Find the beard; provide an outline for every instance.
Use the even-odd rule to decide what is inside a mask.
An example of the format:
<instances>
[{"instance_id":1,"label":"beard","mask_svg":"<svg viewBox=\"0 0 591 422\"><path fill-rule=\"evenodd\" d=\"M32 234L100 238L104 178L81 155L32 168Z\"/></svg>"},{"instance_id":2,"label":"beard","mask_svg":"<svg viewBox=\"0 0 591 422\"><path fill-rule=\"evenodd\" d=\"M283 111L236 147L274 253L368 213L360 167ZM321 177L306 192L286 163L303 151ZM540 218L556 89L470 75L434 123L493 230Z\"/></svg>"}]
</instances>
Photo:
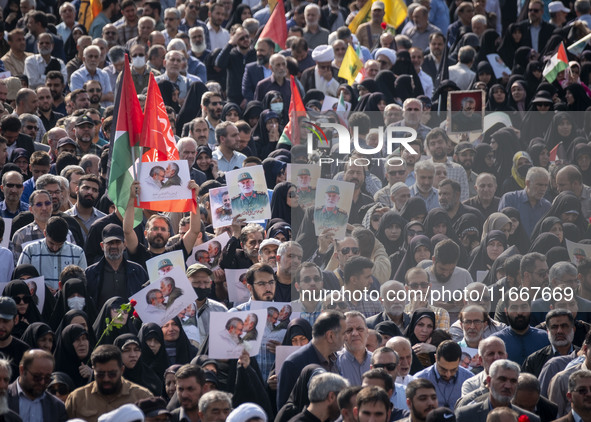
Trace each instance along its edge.
<instances>
[{"instance_id":1,"label":"beard","mask_svg":"<svg viewBox=\"0 0 591 422\"><path fill-rule=\"evenodd\" d=\"M259 301L272 301L273 299L273 295L272 295L270 300L265 299L264 296L259 296L254 288L253 289L252 293L253 295L253 299ZM267 292L264 293L272 293L269 291Z\"/></svg>"},{"instance_id":2,"label":"beard","mask_svg":"<svg viewBox=\"0 0 591 422\"><path fill-rule=\"evenodd\" d=\"M504 404L502 405L507 405L511 402L512 398L512 397L499 394L498 392L491 388L490 391L491 396L498 402Z\"/></svg>"},{"instance_id":3,"label":"beard","mask_svg":"<svg viewBox=\"0 0 591 422\"><path fill-rule=\"evenodd\" d=\"M97 95L94 95L90 97L90 103L93 104L99 104L101 99L101 96Z\"/></svg>"},{"instance_id":4,"label":"beard","mask_svg":"<svg viewBox=\"0 0 591 422\"><path fill-rule=\"evenodd\" d=\"M124 251L122 250L115 252L108 252L110 251L105 252L105 255L107 259L112 261L116 261L122 258L123 254Z\"/></svg>"},{"instance_id":5,"label":"beard","mask_svg":"<svg viewBox=\"0 0 591 422\"><path fill-rule=\"evenodd\" d=\"M80 205L84 208L89 208L93 207L95 202L94 199L86 197L82 197L79 193L77 200Z\"/></svg>"},{"instance_id":6,"label":"beard","mask_svg":"<svg viewBox=\"0 0 591 422\"><path fill-rule=\"evenodd\" d=\"M530 321L530 317L525 318L527 317L520 315L519 315L514 318L507 316L509 321L509 325L513 328L517 330L523 330L529 326Z\"/></svg>"},{"instance_id":7,"label":"beard","mask_svg":"<svg viewBox=\"0 0 591 422\"><path fill-rule=\"evenodd\" d=\"M162 248L166 245L166 241L162 235L158 234L157 234L150 238L148 240L149 246L153 248Z\"/></svg>"},{"instance_id":8,"label":"beard","mask_svg":"<svg viewBox=\"0 0 591 422\"><path fill-rule=\"evenodd\" d=\"M204 52L206 50L207 46L205 41L204 40L200 43L196 43L192 41L191 42L191 51L196 54L200 54Z\"/></svg>"},{"instance_id":9,"label":"beard","mask_svg":"<svg viewBox=\"0 0 591 422\"><path fill-rule=\"evenodd\" d=\"M122 384L121 378L119 378L116 383L111 383L109 387L105 388L103 384L99 383L97 383L97 387L100 393L104 395L111 395L115 394L121 390Z\"/></svg>"}]
</instances>

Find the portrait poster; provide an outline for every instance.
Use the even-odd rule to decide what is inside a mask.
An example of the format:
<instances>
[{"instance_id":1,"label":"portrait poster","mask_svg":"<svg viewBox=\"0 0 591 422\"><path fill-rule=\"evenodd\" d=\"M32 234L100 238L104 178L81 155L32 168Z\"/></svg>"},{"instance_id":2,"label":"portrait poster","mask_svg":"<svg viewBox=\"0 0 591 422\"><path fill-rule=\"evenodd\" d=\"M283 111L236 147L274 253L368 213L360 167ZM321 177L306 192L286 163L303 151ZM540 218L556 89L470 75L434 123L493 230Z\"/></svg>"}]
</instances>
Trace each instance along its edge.
<instances>
[{"instance_id":1,"label":"portrait poster","mask_svg":"<svg viewBox=\"0 0 591 422\"><path fill-rule=\"evenodd\" d=\"M319 178L317 183L314 214L315 234L319 236L328 230L334 231L334 238L338 240L344 238L346 233L346 228L348 221L352 203L354 187L353 183L328 179Z\"/></svg>"},{"instance_id":2,"label":"portrait poster","mask_svg":"<svg viewBox=\"0 0 591 422\"><path fill-rule=\"evenodd\" d=\"M143 323L153 322L161 326L182 312L192 303L198 298L184 271L180 268L174 268L164 276L152 281L149 285L133 295L130 299L135 299L137 302L135 309L138 313Z\"/></svg>"},{"instance_id":3,"label":"portrait poster","mask_svg":"<svg viewBox=\"0 0 591 422\"><path fill-rule=\"evenodd\" d=\"M1 246L8 249L10 240L10 236L12 225L12 219L10 218L4 218L3 216L4 223L5 225L4 234L0 243L0 247Z\"/></svg>"},{"instance_id":4,"label":"portrait poster","mask_svg":"<svg viewBox=\"0 0 591 422\"><path fill-rule=\"evenodd\" d=\"M505 75L510 76L511 74L511 69L507 67L507 66L502 59L496 52L492 54L487 54L487 58L494 72L495 78L500 79Z\"/></svg>"},{"instance_id":5,"label":"portrait poster","mask_svg":"<svg viewBox=\"0 0 591 422\"><path fill-rule=\"evenodd\" d=\"M141 185L140 198L140 202L154 202L192 199L193 193L188 187L190 180L190 172L187 160L179 160L177 161L147 162L140 163L140 170L138 176Z\"/></svg>"},{"instance_id":6,"label":"portrait poster","mask_svg":"<svg viewBox=\"0 0 591 422\"><path fill-rule=\"evenodd\" d=\"M300 312L293 312L293 308L290 302L277 302L255 301L251 301L251 309L265 309L265 321L263 340L266 343L272 340L282 343L290 321L300 316Z\"/></svg>"},{"instance_id":7,"label":"portrait poster","mask_svg":"<svg viewBox=\"0 0 591 422\"><path fill-rule=\"evenodd\" d=\"M258 356L265 328L266 312L264 309L255 310L236 312L213 312L210 314L209 341L209 357L215 359L238 359L245 349L251 357Z\"/></svg>"},{"instance_id":8,"label":"portrait poster","mask_svg":"<svg viewBox=\"0 0 591 422\"><path fill-rule=\"evenodd\" d=\"M305 209L314 205L317 182L320 177L321 166L306 164L293 164L289 163L286 170L287 180L296 186L296 192L298 203L301 208Z\"/></svg>"},{"instance_id":9,"label":"portrait poster","mask_svg":"<svg viewBox=\"0 0 591 422\"><path fill-rule=\"evenodd\" d=\"M44 304L45 298L45 289L44 276L38 276L40 277L31 278L24 280L28 287L34 304L35 304L40 312L42 312Z\"/></svg>"},{"instance_id":10,"label":"portrait poster","mask_svg":"<svg viewBox=\"0 0 591 422\"><path fill-rule=\"evenodd\" d=\"M164 276L175 268L182 269L183 273L186 270L183 252L184 251L178 250L159 255L146 261L146 265L149 277L149 280L155 280Z\"/></svg>"},{"instance_id":11,"label":"portrait poster","mask_svg":"<svg viewBox=\"0 0 591 422\"><path fill-rule=\"evenodd\" d=\"M461 347L462 352L460 362L460 366L471 371L473 369L481 367L480 357L479 357L477 348Z\"/></svg>"},{"instance_id":12,"label":"portrait poster","mask_svg":"<svg viewBox=\"0 0 591 422\"><path fill-rule=\"evenodd\" d=\"M332 111L337 112L338 102L339 104L339 99L335 97L329 95L325 95L322 105L321 111ZM351 103L344 100L345 109L342 116L346 119L351 111Z\"/></svg>"},{"instance_id":13,"label":"portrait poster","mask_svg":"<svg viewBox=\"0 0 591 422\"><path fill-rule=\"evenodd\" d=\"M262 166L254 166L235 170L226 173L226 182L228 187L231 200L232 212L232 217L239 215L248 222L271 218L270 200L269 199L264 171Z\"/></svg>"},{"instance_id":14,"label":"portrait poster","mask_svg":"<svg viewBox=\"0 0 591 422\"><path fill-rule=\"evenodd\" d=\"M218 267L222 251L230 239L230 235L226 232L223 232L222 234L206 242L194 247L192 252L186 262L187 268L194 263L200 263L206 265L209 269L214 269Z\"/></svg>"},{"instance_id":15,"label":"portrait poster","mask_svg":"<svg viewBox=\"0 0 591 422\"><path fill-rule=\"evenodd\" d=\"M474 90L470 91L456 91L448 93L448 131L452 133L459 133L482 132L483 128L483 123L485 103L485 92L480 90Z\"/></svg>"},{"instance_id":16,"label":"portrait poster","mask_svg":"<svg viewBox=\"0 0 591 422\"><path fill-rule=\"evenodd\" d=\"M231 202L227 185L222 187L210 189L209 194L210 211L211 215L213 228L230 226L232 223L232 211Z\"/></svg>"},{"instance_id":17,"label":"portrait poster","mask_svg":"<svg viewBox=\"0 0 591 422\"><path fill-rule=\"evenodd\" d=\"M247 270L246 268L244 269L224 269L229 299L233 304L235 306L244 303L248 301L250 297L250 293L246 285L246 281L245 277Z\"/></svg>"},{"instance_id":18,"label":"portrait poster","mask_svg":"<svg viewBox=\"0 0 591 422\"><path fill-rule=\"evenodd\" d=\"M569 254L571 261L574 265L578 266L579 262L585 258L591 257L591 245L584 244L572 242L565 238L566 243L566 247Z\"/></svg>"},{"instance_id":19,"label":"portrait poster","mask_svg":"<svg viewBox=\"0 0 591 422\"><path fill-rule=\"evenodd\" d=\"M280 374L281 368L286 359L293 353L299 349L304 346L294 346L290 345L286 346L282 345L276 346L275 372L278 376Z\"/></svg>"}]
</instances>

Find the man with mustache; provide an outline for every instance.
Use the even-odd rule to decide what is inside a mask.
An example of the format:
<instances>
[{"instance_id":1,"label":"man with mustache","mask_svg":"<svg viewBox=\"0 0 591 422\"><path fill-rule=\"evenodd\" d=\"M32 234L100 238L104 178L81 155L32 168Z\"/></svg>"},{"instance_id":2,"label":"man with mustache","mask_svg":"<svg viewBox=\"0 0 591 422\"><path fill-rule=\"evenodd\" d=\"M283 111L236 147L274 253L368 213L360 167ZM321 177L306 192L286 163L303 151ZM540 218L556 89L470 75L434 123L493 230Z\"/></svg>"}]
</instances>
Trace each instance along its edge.
<instances>
[{"instance_id":1,"label":"man with mustache","mask_svg":"<svg viewBox=\"0 0 591 422\"><path fill-rule=\"evenodd\" d=\"M486 422L487 416L491 410L501 407L508 407L517 412L520 416L524 415L528 417L530 422L539 422L540 418L536 415L510 403L515 396L520 369L518 365L510 360L501 359L496 361L491 365L487 379L487 383L490 387L490 393L486 399L457 409L456 414L457 422Z\"/></svg>"},{"instance_id":2,"label":"man with mustache","mask_svg":"<svg viewBox=\"0 0 591 422\"><path fill-rule=\"evenodd\" d=\"M98 219L105 216L105 214L95 208L94 205L98 198L101 185L100 179L95 174L88 174L81 177L76 188L77 202L72 208L65 212L68 215L74 217L80 226L85 240L92 224Z\"/></svg>"},{"instance_id":3,"label":"man with mustache","mask_svg":"<svg viewBox=\"0 0 591 422\"><path fill-rule=\"evenodd\" d=\"M122 376L124 367L121 352L118 348L112 345L100 345L92 352L91 361L94 373L94 381L73 391L66 400L66 409L70 418L82 418L89 422L96 422L100 416L125 404L135 403L140 400L152 397L150 391L143 387L126 380Z\"/></svg>"},{"instance_id":4,"label":"man with mustache","mask_svg":"<svg viewBox=\"0 0 591 422\"><path fill-rule=\"evenodd\" d=\"M538 377L545 363L553 357L567 355L580 349L572 344L575 332L573 315L569 310L561 309L552 309L546 316L546 326L549 343L551 344L535 352L528 356L523 365L523 370Z\"/></svg>"},{"instance_id":5,"label":"man with mustache","mask_svg":"<svg viewBox=\"0 0 591 422\"><path fill-rule=\"evenodd\" d=\"M408 422L425 422L427 416L430 412L438 407L437 393L433 384L427 379L418 378L410 382L406 387L406 403L410 411L410 416L404 420Z\"/></svg>"}]
</instances>

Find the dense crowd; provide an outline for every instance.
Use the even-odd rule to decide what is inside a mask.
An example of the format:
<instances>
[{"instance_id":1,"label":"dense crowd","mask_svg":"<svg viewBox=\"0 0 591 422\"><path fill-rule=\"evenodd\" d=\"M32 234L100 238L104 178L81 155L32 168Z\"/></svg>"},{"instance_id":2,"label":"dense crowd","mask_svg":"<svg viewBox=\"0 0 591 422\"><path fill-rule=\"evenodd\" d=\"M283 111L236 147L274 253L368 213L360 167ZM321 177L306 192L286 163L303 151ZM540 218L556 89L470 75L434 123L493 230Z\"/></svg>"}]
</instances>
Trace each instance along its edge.
<instances>
[{"instance_id":1,"label":"dense crowd","mask_svg":"<svg viewBox=\"0 0 591 422\"><path fill-rule=\"evenodd\" d=\"M342 422L591 422L591 258L587 258L591 232L591 52L585 38L591 34L590 1L417 0L404 6L400 0L307 1L227 0L97 1L1 0L0 73L0 222L0 354L0 421L37 421ZM110 168L120 158L112 153L123 89L123 74L129 71L141 107L145 109L150 78L157 81L180 159L187 161L198 212L161 212L139 208L142 190L180 185L179 164L153 168L148 181L134 181L121 204L109 197ZM170 271L184 271L197 299L164 324L142 321L134 295L156 280L148 275L151 259L175 251L192 265L176 265L167 257L158 261L159 277ZM228 171L262 166L267 192L254 184L246 169L238 178L244 203L254 207L270 205L271 217L260 223L231 212L236 200L226 193L216 204L210 190L225 187ZM187 294L166 276L145 297L151 312L164 311ZM357 150L341 155L336 131L321 132L328 146L311 137L312 122L340 124L349 129ZM404 137L410 127L417 134L386 153L384 132ZM277 14L284 7L288 39L281 39ZM225 235L229 241L195 252L195 247ZM322 199L314 190L323 179L334 179ZM241 270L240 285L229 284L233 270ZM218 333L209 330L220 319L228 320ZM354 72L351 52L363 62ZM245 300L231 300L242 286ZM259 324L260 301L267 317ZM229 360L214 357L236 352Z\"/></svg>"}]
</instances>

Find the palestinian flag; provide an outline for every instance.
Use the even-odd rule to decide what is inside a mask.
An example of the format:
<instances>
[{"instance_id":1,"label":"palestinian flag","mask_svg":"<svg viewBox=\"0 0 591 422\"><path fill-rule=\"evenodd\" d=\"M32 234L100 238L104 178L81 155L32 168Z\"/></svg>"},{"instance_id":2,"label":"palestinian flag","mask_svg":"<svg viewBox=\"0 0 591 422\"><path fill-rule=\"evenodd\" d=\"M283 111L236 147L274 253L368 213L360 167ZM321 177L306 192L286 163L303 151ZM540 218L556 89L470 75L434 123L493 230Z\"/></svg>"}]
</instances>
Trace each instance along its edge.
<instances>
[{"instance_id":1,"label":"palestinian flag","mask_svg":"<svg viewBox=\"0 0 591 422\"><path fill-rule=\"evenodd\" d=\"M557 52L550 60L546 65L543 71L543 75L550 84L557 78L558 73L568 68L568 60L566 50L563 43L561 43Z\"/></svg>"}]
</instances>

